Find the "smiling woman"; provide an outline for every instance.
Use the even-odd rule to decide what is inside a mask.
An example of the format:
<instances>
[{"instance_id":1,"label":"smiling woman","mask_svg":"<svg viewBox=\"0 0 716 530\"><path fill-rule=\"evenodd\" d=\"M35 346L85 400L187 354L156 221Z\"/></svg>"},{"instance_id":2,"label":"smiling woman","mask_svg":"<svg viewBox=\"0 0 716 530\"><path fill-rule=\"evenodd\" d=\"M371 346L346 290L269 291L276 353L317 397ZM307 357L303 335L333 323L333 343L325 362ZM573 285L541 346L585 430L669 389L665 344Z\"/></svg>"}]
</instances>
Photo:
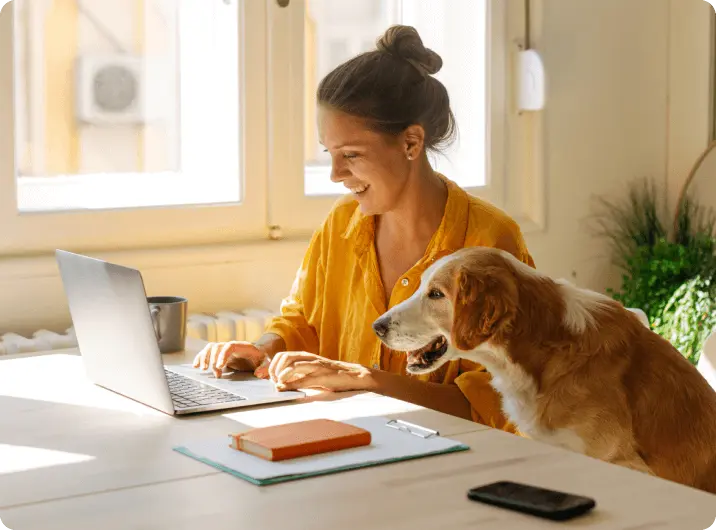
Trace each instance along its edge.
<instances>
[{"instance_id":1,"label":"smiling woman","mask_svg":"<svg viewBox=\"0 0 716 530\"><path fill-rule=\"evenodd\" d=\"M330 72L318 86L319 139L330 155L332 180L352 192L341 198L313 236L289 296L283 301L280 316L274 319L264 336L255 343L210 344L196 359L196 367L216 369L254 369L258 375L271 377L281 389L319 388L331 391L368 390L505 429L512 429L502 414L499 395L490 387L490 376L483 368L460 359L429 375L406 375L406 354L383 347L371 325L382 313L414 294L424 271L438 259L468 245L502 248L530 265L534 265L517 224L501 210L471 195L432 168L427 154L451 143L456 125L446 87L432 75L442 66L442 58L424 46L414 27L393 26L378 40L376 49L354 57Z\"/></svg>"},{"instance_id":2,"label":"smiling woman","mask_svg":"<svg viewBox=\"0 0 716 530\"><path fill-rule=\"evenodd\" d=\"M433 77L442 67L442 59L433 51L425 48L417 31L412 27L394 26L378 41L376 50L364 53L339 66L325 77L318 87L317 96L319 107L319 134L321 143L329 149L332 161L331 181L343 183L359 201L364 214L380 213L395 207L397 199L406 198L402 191L409 173L403 169L414 160L418 163L420 153L434 152L454 139L456 128L448 94L444 85ZM443 187L439 186L435 191L444 195ZM407 144L403 150L401 141Z\"/></svg>"}]
</instances>

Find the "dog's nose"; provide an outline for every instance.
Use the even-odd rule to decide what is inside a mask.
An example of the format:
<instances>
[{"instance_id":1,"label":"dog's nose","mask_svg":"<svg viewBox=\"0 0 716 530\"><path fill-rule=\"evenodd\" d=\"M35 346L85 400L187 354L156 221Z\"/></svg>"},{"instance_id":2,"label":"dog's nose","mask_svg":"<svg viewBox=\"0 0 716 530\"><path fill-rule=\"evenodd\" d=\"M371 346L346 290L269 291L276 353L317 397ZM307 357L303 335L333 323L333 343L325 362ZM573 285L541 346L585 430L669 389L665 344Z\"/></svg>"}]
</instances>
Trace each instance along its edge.
<instances>
[{"instance_id":1,"label":"dog's nose","mask_svg":"<svg viewBox=\"0 0 716 530\"><path fill-rule=\"evenodd\" d=\"M375 333L378 337L383 338L387 335L389 329L390 323L390 318L380 318L373 323L373 329Z\"/></svg>"}]
</instances>

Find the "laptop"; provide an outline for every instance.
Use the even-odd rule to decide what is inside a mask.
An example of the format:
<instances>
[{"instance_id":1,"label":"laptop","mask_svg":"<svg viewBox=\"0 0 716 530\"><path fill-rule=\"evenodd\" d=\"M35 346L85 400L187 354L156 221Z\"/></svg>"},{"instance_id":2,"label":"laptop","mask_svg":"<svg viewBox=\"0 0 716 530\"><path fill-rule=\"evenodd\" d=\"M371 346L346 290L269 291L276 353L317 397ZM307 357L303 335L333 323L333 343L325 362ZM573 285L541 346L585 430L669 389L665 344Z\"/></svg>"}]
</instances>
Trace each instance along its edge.
<instances>
[{"instance_id":1,"label":"laptop","mask_svg":"<svg viewBox=\"0 0 716 530\"><path fill-rule=\"evenodd\" d=\"M271 381L257 378L253 374L241 373L226 374L218 379L209 371L194 369L191 364L165 365L156 338L142 276L138 270L62 250L56 250L56 257L80 351L88 377L94 384L170 415L179 415L222 410L295 400L305 396L304 392L278 392Z\"/></svg>"}]
</instances>

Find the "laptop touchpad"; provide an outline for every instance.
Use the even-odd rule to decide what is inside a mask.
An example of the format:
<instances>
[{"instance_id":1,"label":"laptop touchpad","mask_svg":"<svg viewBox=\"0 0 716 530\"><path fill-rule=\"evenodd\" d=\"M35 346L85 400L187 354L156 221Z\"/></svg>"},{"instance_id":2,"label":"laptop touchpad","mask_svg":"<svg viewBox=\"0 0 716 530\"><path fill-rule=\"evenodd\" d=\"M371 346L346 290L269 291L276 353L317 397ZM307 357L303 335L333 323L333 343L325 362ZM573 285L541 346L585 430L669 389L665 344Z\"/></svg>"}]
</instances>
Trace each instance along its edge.
<instances>
[{"instance_id":1,"label":"laptop touchpad","mask_svg":"<svg viewBox=\"0 0 716 530\"><path fill-rule=\"evenodd\" d=\"M301 392L279 392L275 389L275 385L270 380L257 378L250 372L232 372L224 373L223 378L217 379L211 370L203 371L195 368L190 364L182 364L180 365L167 365L166 368L171 371L183 375L200 382L236 393L243 394L249 392L253 395L262 394L279 394L284 397L288 398L292 395L299 397L305 395Z\"/></svg>"}]
</instances>

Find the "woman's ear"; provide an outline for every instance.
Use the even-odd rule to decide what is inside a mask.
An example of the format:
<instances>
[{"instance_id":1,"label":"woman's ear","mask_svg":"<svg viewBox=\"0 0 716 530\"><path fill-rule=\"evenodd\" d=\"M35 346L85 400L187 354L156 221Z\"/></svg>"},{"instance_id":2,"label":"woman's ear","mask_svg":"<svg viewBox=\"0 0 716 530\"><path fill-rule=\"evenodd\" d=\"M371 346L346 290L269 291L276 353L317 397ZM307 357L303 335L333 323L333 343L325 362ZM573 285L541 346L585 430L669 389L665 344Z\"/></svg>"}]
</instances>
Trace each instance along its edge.
<instances>
[{"instance_id":1,"label":"woman's ear","mask_svg":"<svg viewBox=\"0 0 716 530\"><path fill-rule=\"evenodd\" d=\"M488 271L474 272L464 267L457 273L452 328L451 334L452 338L451 342L458 350L469 351L476 348L481 344L491 339L495 334L505 330L510 323L516 310L516 291L512 285L500 280L500 271Z\"/></svg>"},{"instance_id":2,"label":"woman's ear","mask_svg":"<svg viewBox=\"0 0 716 530\"><path fill-rule=\"evenodd\" d=\"M410 160L416 160L424 148L425 132L422 126L418 125L411 125L403 132L404 140L404 146L406 157Z\"/></svg>"}]
</instances>

